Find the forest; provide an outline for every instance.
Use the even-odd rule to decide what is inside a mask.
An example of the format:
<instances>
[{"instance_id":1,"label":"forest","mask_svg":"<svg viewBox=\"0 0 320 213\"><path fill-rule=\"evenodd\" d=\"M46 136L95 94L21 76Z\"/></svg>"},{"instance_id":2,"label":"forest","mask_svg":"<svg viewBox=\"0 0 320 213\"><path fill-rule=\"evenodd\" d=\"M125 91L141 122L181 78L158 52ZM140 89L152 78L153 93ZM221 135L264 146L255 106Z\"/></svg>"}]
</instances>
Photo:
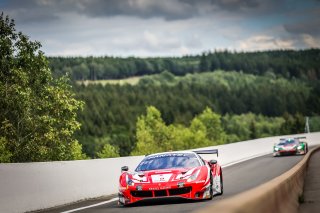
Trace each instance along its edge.
<instances>
[{"instance_id":1,"label":"forest","mask_svg":"<svg viewBox=\"0 0 320 213\"><path fill-rule=\"evenodd\" d=\"M310 131L320 131L320 69L320 49L290 50L282 50L251 52L209 51L201 54L178 57L144 58L96 57L46 57L41 50L41 42L31 41L28 36L16 30L14 21L1 13L0 18L1 31L0 36L1 45L0 58L0 163L74 160L148 154L154 152L197 148L277 135L293 134L306 132L305 121L309 118ZM124 78L135 79L134 83L115 83L115 79L121 79L126 82Z\"/></svg>"},{"instance_id":2,"label":"forest","mask_svg":"<svg viewBox=\"0 0 320 213\"><path fill-rule=\"evenodd\" d=\"M73 80L89 80L112 79L120 79L132 76L138 76L158 74L164 71L168 71L177 76L182 76L188 73L206 72L220 69L227 71L241 71L249 74L262 75L266 73L273 73L278 76L289 78L295 77L296 78L310 80L318 80L320 76L319 60L320 56L320 49L308 49L304 50L280 50L253 52L231 52L227 50L223 51L205 52L200 55L178 57L144 58L126 57L128 58L110 57L49 57L50 66L55 76L60 76L69 73Z\"/></svg>"},{"instance_id":3,"label":"forest","mask_svg":"<svg viewBox=\"0 0 320 213\"><path fill-rule=\"evenodd\" d=\"M81 129L77 134L79 140L84 146L85 152L91 156L101 148L102 144L107 143L120 148L120 155L127 155L134 149L135 143L137 118L146 113L147 106L153 106L161 112L161 116L166 124L179 124L188 126L194 117L202 113L207 106L221 116L221 124L227 136L225 142L231 142L274 135L303 132L305 124L305 115L312 116L318 115L320 94L306 82L295 79L276 78L272 76L259 76L234 72L220 71L192 74L181 77L177 77L167 72L142 78L137 85L82 85L75 85L74 89L79 99L84 100L86 104L83 112L79 114L79 120L82 125ZM108 138L103 143L100 139L100 144L94 141L98 138ZM318 105L313 105L314 97L318 101ZM313 123L310 127L316 127Z\"/></svg>"},{"instance_id":4,"label":"forest","mask_svg":"<svg viewBox=\"0 0 320 213\"><path fill-rule=\"evenodd\" d=\"M168 138L157 145L162 144L173 143L169 136L180 131L192 131L194 120L210 109L213 114L219 116L221 130L218 134L222 137L219 141L209 140L208 129L203 127L204 138L202 146L233 142L275 135L300 133L305 131L305 116L310 117L310 125L311 131L320 131L319 111L320 107L320 86L319 82L320 70L320 49L309 49L307 50L285 50L254 52L205 52L200 55L169 58L121 58L111 57L63 58L59 57L49 58L50 66L55 77L68 73L71 77L76 97L86 103L84 109L78 113L78 119L81 124L81 129L76 132L76 137L82 145L86 155L92 158L114 156L126 156L132 154L140 154L135 150L142 140L141 133L147 131L151 141L156 141L155 136L151 132L152 127L145 126L141 130L141 120L146 119L151 108L154 112L158 112L161 116L156 119L163 131L158 138ZM95 84L83 85L82 80L120 79L133 76L142 76L139 82L133 85ZM180 137L173 141L189 140Z\"/></svg>"}]
</instances>

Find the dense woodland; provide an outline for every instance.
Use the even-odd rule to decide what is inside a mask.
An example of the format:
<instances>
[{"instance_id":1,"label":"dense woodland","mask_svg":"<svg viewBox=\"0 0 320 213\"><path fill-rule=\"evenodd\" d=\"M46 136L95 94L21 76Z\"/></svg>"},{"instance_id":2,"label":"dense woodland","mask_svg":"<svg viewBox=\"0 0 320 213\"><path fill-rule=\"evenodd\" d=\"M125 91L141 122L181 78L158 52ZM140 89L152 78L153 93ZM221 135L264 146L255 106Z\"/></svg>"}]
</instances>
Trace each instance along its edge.
<instances>
[{"instance_id":1,"label":"dense woodland","mask_svg":"<svg viewBox=\"0 0 320 213\"><path fill-rule=\"evenodd\" d=\"M108 57L70 57L66 58L60 57L50 57L49 62L54 74L58 76L69 72L74 80L88 80L111 79L117 79L126 78L132 76L141 76L145 75L158 74L166 70L175 75L181 76L188 73L205 72L221 69L227 71L241 71L249 74L262 75L265 73L272 73L287 78L293 77L298 78L312 80L316 80L320 78L320 49L297 50L289 50L267 51L259 52L231 52L227 51L206 52L200 55L171 58L140 58L130 57L126 58Z\"/></svg>"},{"instance_id":2,"label":"dense woodland","mask_svg":"<svg viewBox=\"0 0 320 213\"><path fill-rule=\"evenodd\" d=\"M47 58L41 50L41 44L36 41L30 41L28 36L16 31L14 21L1 13L0 18L0 125L0 163L63 160L73 160L90 158L99 158L146 154L153 152L196 148L276 135L301 133L305 131L305 116L310 117L310 131L320 131L320 49L267 51L261 52L207 52L200 55L179 57L155 58L78 57L72 58L53 57ZM103 85L95 80L108 79L121 79L140 75L139 83L133 84L109 84ZM87 85L83 84L84 80L93 80Z\"/></svg>"},{"instance_id":3,"label":"dense woodland","mask_svg":"<svg viewBox=\"0 0 320 213\"><path fill-rule=\"evenodd\" d=\"M161 137L169 137L168 129L175 128L175 132L184 127L184 131L192 131L193 120L203 113L207 107L220 117L223 139L218 142L210 141L212 145L274 135L297 133L304 132L305 124L305 116L310 116L310 126L312 131L320 131L319 117L320 103L320 49L315 49L294 51L286 50L245 53L233 53L226 51L213 53L209 52L196 56L187 56L179 58L116 58L112 57L64 58L48 58L55 77L69 72L73 81L79 80L114 79L135 76L145 76L135 85L114 85L108 84L104 86L98 84L86 85L74 84L74 90L77 97L85 102L84 110L79 113L79 120L82 125L76 136L82 145L86 154L91 157L103 157L102 152L106 146L106 151L112 149L122 157L133 153L140 154L135 150L140 139L138 135L142 132L137 127L139 119L146 115L149 106L153 106L161 115L160 124L166 129Z\"/></svg>"}]
</instances>

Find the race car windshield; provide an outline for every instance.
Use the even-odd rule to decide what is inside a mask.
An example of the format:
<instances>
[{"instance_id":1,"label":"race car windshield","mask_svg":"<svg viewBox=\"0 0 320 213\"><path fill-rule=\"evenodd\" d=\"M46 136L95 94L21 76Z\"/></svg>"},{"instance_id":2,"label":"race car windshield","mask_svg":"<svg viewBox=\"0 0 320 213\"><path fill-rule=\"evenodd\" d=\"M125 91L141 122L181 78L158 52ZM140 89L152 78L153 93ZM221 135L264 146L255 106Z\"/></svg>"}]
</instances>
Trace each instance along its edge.
<instances>
[{"instance_id":1,"label":"race car windshield","mask_svg":"<svg viewBox=\"0 0 320 213\"><path fill-rule=\"evenodd\" d=\"M149 156L142 160L136 169L135 172L142 171L157 170L162 169L183 168L189 168L196 167L200 166L200 163L198 159L195 154L189 153L171 153L169 154L162 154Z\"/></svg>"},{"instance_id":2,"label":"race car windshield","mask_svg":"<svg viewBox=\"0 0 320 213\"><path fill-rule=\"evenodd\" d=\"M296 142L296 141L292 139L287 139L289 140L284 140L279 143L278 145L286 145L295 144Z\"/></svg>"}]
</instances>

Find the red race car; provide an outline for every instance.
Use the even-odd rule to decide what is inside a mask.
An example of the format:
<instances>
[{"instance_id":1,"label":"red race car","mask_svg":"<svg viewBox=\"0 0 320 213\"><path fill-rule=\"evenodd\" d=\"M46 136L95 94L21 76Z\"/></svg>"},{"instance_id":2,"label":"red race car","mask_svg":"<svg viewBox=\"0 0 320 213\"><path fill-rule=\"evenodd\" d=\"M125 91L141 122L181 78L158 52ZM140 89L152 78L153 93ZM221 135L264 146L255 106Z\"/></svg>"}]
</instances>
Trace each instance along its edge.
<instances>
[{"instance_id":1,"label":"red race car","mask_svg":"<svg viewBox=\"0 0 320 213\"><path fill-rule=\"evenodd\" d=\"M137 167L134 172L129 172L127 165L121 168L122 173L119 180L119 204L126 205L134 203L138 201L149 199L177 197L196 200L207 199L211 199L215 195L221 195L223 192L223 186L222 169L216 160L205 161L200 155L203 154L219 154L217 149L212 150L192 151L181 151L158 153L146 156Z\"/></svg>"}]
</instances>

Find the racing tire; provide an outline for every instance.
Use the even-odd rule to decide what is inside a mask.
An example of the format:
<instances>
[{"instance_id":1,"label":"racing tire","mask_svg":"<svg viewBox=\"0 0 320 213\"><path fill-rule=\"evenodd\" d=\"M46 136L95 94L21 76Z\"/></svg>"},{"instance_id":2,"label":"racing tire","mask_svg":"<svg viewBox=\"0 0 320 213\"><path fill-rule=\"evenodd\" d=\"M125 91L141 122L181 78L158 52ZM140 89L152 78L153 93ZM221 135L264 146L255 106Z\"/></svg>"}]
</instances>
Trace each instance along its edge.
<instances>
[{"instance_id":1,"label":"racing tire","mask_svg":"<svg viewBox=\"0 0 320 213\"><path fill-rule=\"evenodd\" d=\"M303 153L299 154L302 155L306 155L308 151L308 144L306 143L301 143L304 144L304 148Z\"/></svg>"},{"instance_id":2,"label":"racing tire","mask_svg":"<svg viewBox=\"0 0 320 213\"><path fill-rule=\"evenodd\" d=\"M305 143L305 154L307 154L308 150L308 145L309 144Z\"/></svg>"},{"instance_id":3,"label":"racing tire","mask_svg":"<svg viewBox=\"0 0 320 213\"><path fill-rule=\"evenodd\" d=\"M223 179L222 170L220 170L220 182L221 192L216 195L222 195L223 193Z\"/></svg>"},{"instance_id":4,"label":"racing tire","mask_svg":"<svg viewBox=\"0 0 320 213\"><path fill-rule=\"evenodd\" d=\"M212 200L214 195L213 194L213 179L211 174L210 179L210 198L209 196L208 200Z\"/></svg>"},{"instance_id":5,"label":"racing tire","mask_svg":"<svg viewBox=\"0 0 320 213\"><path fill-rule=\"evenodd\" d=\"M306 146L306 144L304 148L304 153L302 154L306 155L307 151Z\"/></svg>"},{"instance_id":6,"label":"racing tire","mask_svg":"<svg viewBox=\"0 0 320 213\"><path fill-rule=\"evenodd\" d=\"M123 202L121 202L121 198L123 198L123 197L119 192L118 194L118 203L117 201L118 205L119 206L120 206L124 207L128 205L129 204L127 204Z\"/></svg>"}]
</instances>

